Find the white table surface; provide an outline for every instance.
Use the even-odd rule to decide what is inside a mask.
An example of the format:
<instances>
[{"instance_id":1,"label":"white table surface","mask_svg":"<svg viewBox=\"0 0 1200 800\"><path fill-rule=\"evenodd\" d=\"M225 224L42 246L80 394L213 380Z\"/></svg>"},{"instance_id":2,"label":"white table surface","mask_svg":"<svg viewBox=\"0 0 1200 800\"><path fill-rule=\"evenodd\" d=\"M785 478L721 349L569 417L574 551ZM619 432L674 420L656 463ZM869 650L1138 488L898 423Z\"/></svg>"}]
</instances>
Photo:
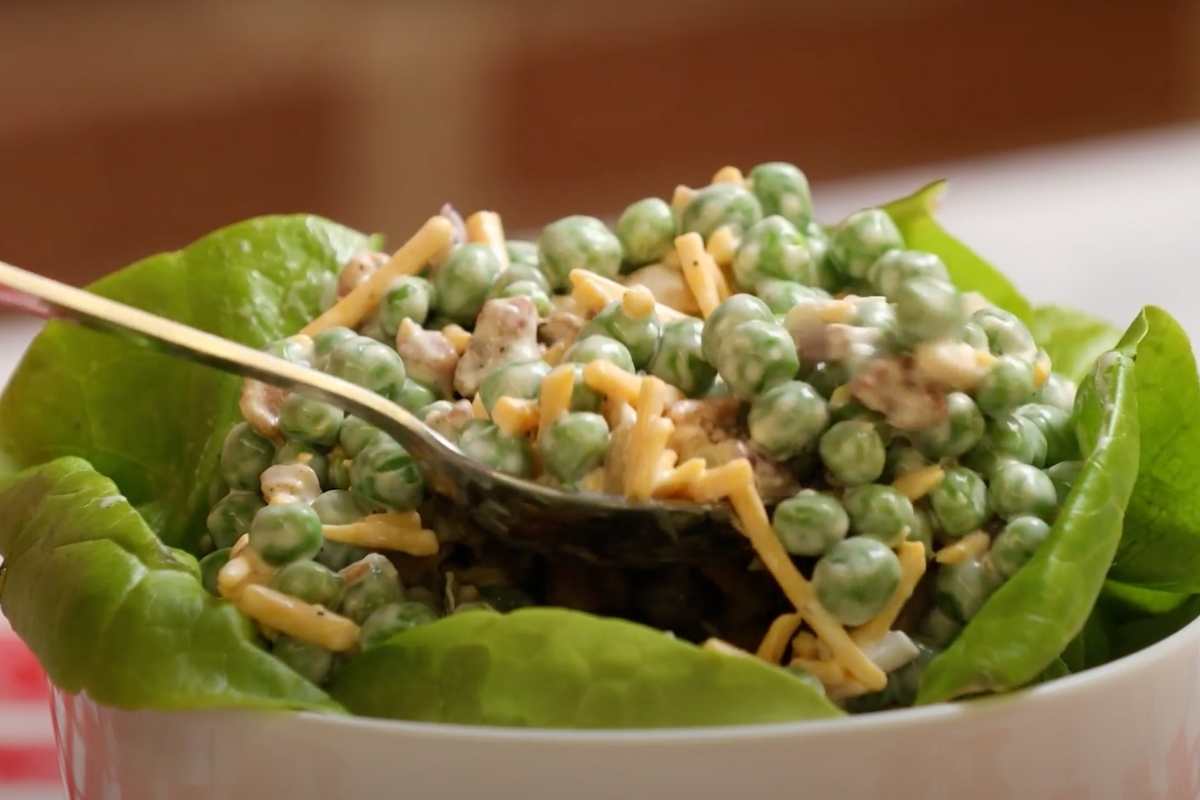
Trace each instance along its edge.
<instances>
[{"instance_id":1,"label":"white table surface","mask_svg":"<svg viewBox=\"0 0 1200 800\"><path fill-rule=\"evenodd\" d=\"M903 195L938 177L951 179L940 217L946 227L1006 272L1028 296L1040 302L1055 302L1083 307L1123 327L1144 303L1166 306L1200 342L1200 124L1054 147L1033 149L994 158L941 163L813 187L819 218L832 222L852 210ZM0 314L0 384L5 380L39 323Z\"/></svg>"}]
</instances>

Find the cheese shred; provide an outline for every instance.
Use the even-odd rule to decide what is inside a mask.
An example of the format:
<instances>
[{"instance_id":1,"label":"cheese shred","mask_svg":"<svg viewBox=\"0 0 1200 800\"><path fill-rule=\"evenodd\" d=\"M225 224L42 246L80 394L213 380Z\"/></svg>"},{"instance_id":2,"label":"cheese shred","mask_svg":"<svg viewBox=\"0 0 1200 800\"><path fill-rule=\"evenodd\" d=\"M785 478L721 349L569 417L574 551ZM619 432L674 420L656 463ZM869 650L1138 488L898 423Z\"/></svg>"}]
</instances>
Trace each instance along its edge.
<instances>
[{"instance_id":1,"label":"cheese shred","mask_svg":"<svg viewBox=\"0 0 1200 800\"><path fill-rule=\"evenodd\" d=\"M357 328L368 315L376 308L396 278L417 273L436 255L451 245L453 238L453 226L444 216L433 216L404 245L395 252L389 261L368 279L303 328L301 333L310 336L335 327Z\"/></svg>"}]
</instances>

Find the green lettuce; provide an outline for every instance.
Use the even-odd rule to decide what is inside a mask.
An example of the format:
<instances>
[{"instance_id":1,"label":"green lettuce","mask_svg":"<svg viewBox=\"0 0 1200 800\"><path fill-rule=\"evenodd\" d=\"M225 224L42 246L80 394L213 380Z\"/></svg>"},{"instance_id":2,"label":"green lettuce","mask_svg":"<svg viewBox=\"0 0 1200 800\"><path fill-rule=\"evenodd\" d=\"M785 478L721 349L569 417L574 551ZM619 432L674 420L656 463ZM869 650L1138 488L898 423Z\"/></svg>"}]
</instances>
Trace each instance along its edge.
<instances>
[{"instance_id":1,"label":"green lettuce","mask_svg":"<svg viewBox=\"0 0 1200 800\"><path fill-rule=\"evenodd\" d=\"M532 608L503 615L487 612L464 613L398 634L350 662L338 675L330 691L354 714L435 722L569 728L633 728L760 723L841 716L842 712L799 677L752 657L730 656L707 651L642 625L555 608Z\"/></svg>"}]
</instances>

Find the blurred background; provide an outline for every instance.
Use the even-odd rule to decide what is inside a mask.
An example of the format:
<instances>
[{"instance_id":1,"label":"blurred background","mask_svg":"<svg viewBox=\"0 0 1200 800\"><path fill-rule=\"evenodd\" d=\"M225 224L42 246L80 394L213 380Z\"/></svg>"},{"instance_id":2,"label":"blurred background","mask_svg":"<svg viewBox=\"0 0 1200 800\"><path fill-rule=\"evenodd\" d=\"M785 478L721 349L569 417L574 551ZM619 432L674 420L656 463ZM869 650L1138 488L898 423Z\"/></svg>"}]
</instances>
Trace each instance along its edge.
<instances>
[{"instance_id":1,"label":"blurred background","mask_svg":"<svg viewBox=\"0 0 1200 800\"><path fill-rule=\"evenodd\" d=\"M446 199L463 209L497 208L511 231L534 227L567 213L616 214L627 202L650 193L668 197L676 183L702 184L718 166L781 159L797 162L815 183L819 216L845 212L822 203L822 188L838 198L846 180L933 162L949 165L915 171L921 182L992 156L1200 120L1200 3L1195 0L960 2L956 0L835 0L648 3L644 0L471 2L131 2L79 3L6 1L0 11L0 258L80 283L153 251L177 247L222 224L266 212L313 211L400 241Z\"/></svg>"}]
</instances>

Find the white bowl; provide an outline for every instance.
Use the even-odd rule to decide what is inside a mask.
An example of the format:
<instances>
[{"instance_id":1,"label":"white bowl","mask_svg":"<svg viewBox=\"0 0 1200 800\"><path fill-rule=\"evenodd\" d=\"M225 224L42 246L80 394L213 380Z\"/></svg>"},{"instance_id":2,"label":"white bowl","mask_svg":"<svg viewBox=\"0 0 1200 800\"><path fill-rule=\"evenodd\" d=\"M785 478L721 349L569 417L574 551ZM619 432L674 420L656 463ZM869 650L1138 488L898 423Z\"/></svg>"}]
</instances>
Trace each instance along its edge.
<instances>
[{"instance_id":1,"label":"white bowl","mask_svg":"<svg viewBox=\"0 0 1200 800\"><path fill-rule=\"evenodd\" d=\"M1168 639L1112 664L1008 696L822 722L642 732L586 732L485 728L382 721L302 713L122 711L55 689L52 706L64 777L71 800L119 797L125 800L260 797L293 800L399 798L601 798L674 797L685 791L688 798L775 797L839 798L843 800L941 797L956 798L1167 799L1200 797L1200 619Z\"/></svg>"}]
</instances>

